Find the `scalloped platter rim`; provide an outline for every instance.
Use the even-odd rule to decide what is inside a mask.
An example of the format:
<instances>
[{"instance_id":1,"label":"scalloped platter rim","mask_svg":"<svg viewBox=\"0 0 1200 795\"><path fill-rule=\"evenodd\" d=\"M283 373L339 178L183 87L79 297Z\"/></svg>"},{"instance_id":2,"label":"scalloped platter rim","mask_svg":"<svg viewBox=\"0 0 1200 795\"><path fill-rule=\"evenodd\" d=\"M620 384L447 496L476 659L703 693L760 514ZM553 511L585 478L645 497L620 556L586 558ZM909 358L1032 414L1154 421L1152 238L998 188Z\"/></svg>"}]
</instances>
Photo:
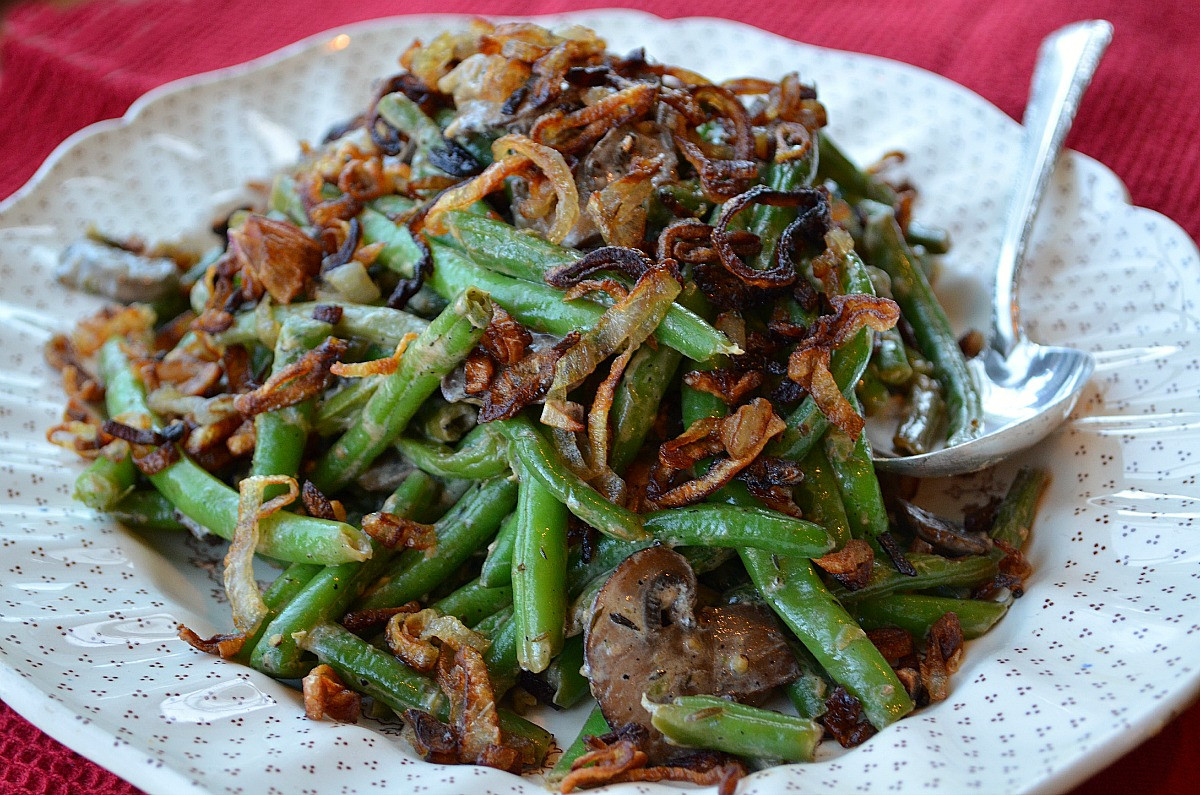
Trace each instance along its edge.
<instances>
[{"instance_id":1,"label":"scalloped platter rim","mask_svg":"<svg viewBox=\"0 0 1200 795\"><path fill-rule=\"evenodd\" d=\"M50 277L56 251L94 222L111 234L139 233L165 239L194 236L216 212L236 205L247 180L266 178L367 98L370 79L386 74L409 39L468 19L455 14L387 18L322 33L251 62L165 84L140 98L122 118L100 122L71 135L0 211L0 466L9 494L0 514L0 696L45 732L152 793L368 791L409 782L431 792L542 792L542 783L482 768L430 766L414 758L391 724L347 726L307 722L294 691L252 671L194 653L174 637L175 622L216 630L228 620L213 573L221 551L197 539L141 537L69 501L78 463L43 440L63 401L39 351L46 339L98 305L94 299L64 291ZM991 634L971 643L949 699L895 725L852 752L824 748L815 764L769 768L740 785L739 792L890 790L938 792L1064 790L1156 732L1195 697L1200 683L1200 626L1191 614L1200 575L1200 487L1200 361L1189 343L1199 332L1200 256L1185 232L1156 212L1130 206L1125 189L1109 169L1075 152L1061 159L1035 237L1021 295L1029 334L1037 340L1085 347L1098 357L1097 373L1067 425L1020 461L1050 467L1054 474L1028 553L1037 569L1025 595ZM721 78L749 73L772 77L793 69L816 82L839 140L864 163L896 147L909 153L905 168L923 191L918 216L949 228L957 241L938 284L957 328L986 327L987 290L979 270L996 252L1006 173L1019 146L1019 126L985 100L946 79L899 62L805 45L739 23L709 18L662 19L642 12L608 9L537 18L595 27L617 51L644 44L651 55ZM978 475L930 484L921 496L948 509L1004 488L1014 464ZM562 742L569 742L583 716L577 711L547 717ZM678 792L669 785L638 786L637 792Z\"/></svg>"}]
</instances>

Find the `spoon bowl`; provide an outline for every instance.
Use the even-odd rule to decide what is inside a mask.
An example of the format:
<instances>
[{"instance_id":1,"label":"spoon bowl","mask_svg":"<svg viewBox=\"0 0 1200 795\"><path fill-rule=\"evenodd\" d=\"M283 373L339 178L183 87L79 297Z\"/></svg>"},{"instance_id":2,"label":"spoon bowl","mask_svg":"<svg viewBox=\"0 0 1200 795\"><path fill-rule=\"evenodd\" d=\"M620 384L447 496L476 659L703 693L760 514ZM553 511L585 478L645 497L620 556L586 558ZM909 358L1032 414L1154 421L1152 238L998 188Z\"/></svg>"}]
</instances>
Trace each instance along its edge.
<instances>
[{"instance_id":1,"label":"spoon bowl","mask_svg":"<svg viewBox=\"0 0 1200 795\"><path fill-rule=\"evenodd\" d=\"M1064 421L1073 409L1094 368L1093 358L1086 352L1071 348L1038 345L1023 339L1006 358L990 347L971 362L981 386L984 412L982 435L966 443L919 455L900 457L875 457L877 469L919 477L941 477L975 471L994 464L1037 443Z\"/></svg>"},{"instance_id":2,"label":"spoon bowl","mask_svg":"<svg viewBox=\"0 0 1200 795\"><path fill-rule=\"evenodd\" d=\"M1028 340L1021 331L1016 298L1017 279L1040 202L1081 99L1112 36L1112 25L1102 19L1075 23L1052 33L1041 45L1024 119L1025 144L1006 218L993 289L992 335L986 348L969 364L981 391L983 424L975 439L919 455L905 456L885 452L891 444L875 445L874 463L879 470L920 477L940 477L977 471L1032 446L1054 430L1069 415L1095 367L1090 354L1071 348L1039 345Z\"/></svg>"}]
</instances>

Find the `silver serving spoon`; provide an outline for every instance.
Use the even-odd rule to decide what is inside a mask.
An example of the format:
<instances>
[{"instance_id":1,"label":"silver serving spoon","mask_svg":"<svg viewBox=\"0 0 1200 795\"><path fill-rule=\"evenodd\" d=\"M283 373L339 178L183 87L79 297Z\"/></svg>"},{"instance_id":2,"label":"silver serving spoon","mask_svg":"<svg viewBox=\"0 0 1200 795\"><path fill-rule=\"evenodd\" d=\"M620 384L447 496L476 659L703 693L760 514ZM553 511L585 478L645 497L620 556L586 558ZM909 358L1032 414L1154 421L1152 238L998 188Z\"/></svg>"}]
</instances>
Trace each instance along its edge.
<instances>
[{"instance_id":1,"label":"silver serving spoon","mask_svg":"<svg viewBox=\"0 0 1200 795\"><path fill-rule=\"evenodd\" d=\"M981 437L955 446L907 457L875 457L875 464L881 470L920 477L938 477L977 471L1035 444L1060 424L1072 410L1095 365L1090 354L1076 349L1038 345L1028 340L1020 327L1016 294L1017 280L1040 201L1083 94L1112 36L1112 25L1103 19L1074 23L1049 35L1041 45L1024 116L1024 147L1006 217L993 290L992 332L988 347L971 363L981 388L985 423Z\"/></svg>"}]
</instances>

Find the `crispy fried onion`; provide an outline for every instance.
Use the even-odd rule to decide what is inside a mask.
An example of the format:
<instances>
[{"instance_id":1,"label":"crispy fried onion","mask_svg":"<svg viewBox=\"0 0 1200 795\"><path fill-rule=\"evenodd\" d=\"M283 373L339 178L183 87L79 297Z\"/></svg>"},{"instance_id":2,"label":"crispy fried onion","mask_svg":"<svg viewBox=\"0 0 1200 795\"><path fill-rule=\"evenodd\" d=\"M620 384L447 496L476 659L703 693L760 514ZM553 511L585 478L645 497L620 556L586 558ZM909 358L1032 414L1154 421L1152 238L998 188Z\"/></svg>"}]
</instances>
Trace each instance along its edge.
<instances>
[{"instance_id":1,"label":"crispy fried onion","mask_svg":"<svg viewBox=\"0 0 1200 795\"><path fill-rule=\"evenodd\" d=\"M236 633L217 634L204 639L191 629L180 623L177 627L178 637L199 651L226 659L232 659L240 653L247 639L246 634L240 632Z\"/></svg>"},{"instance_id":2,"label":"crispy fried onion","mask_svg":"<svg viewBox=\"0 0 1200 795\"><path fill-rule=\"evenodd\" d=\"M919 665L921 680L930 701L943 701L949 696L950 676L959 669L962 660L964 639L960 622L956 614L949 612L939 618L931 627L928 635L926 652Z\"/></svg>"},{"instance_id":3,"label":"crispy fried onion","mask_svg":"<svg viewBox=\"0 0 1200 795\"><path fill-rule=\"evenodd\" d=\"M697 141L693 140L695 133L688 126L688 121L684 114L676 113L672 131L672 137L676 145L698 174L702 188L707 198L714 201L723 202L743 192L758 175L757 161L746 159L721 159L711 158Z\"/></svg>"},{"instance_id":4,"label":"crispy fried onion","mask_svg":"<svg viewBox=\"0 0 1200 795\"><path fill-rule=\"evenodd\" d=\"M641 159L634 163L626 174L608 183L602 190L593 192L588 201L587 210L607 245L629 247L639 244L645 236L649 199L654 190L652 179L661 167L663 156L649 160Z\"/></svg>"},{"instance_id":5,"label":"crispy fried onion","mask_svg":"<svg viewBox=\"0 0 1200 795\"><path fill-rule=\"evenodd\" d=\"M661 231L657 243L657 252L660 263L683 262L695 264L716 262L720 259L711 245L712 227L693 218L688 218L675 221ZM745 230L736 230L728 233L728 239L735 252L741 256L756 256L761 248L761 244L757 235Z\"/></svg>"},{"instance_id":6,"label":"crispy fried onion","mask_svg":"<svg viewBox=\"0 0 1200 795\"><path fill-rule=\"evenodd\" d=\"M573 762L570 773L560 782L560 793L570 793L577 789L601 786L613 783L645 781L669 781L686 782L702 786L718 785L718 795L733 795L738 781L746 775L746 769L740 761L712 754L692 754L677 760L676 764L647 767L648 756L630 739L606 739L614 735L603 737L588 736L584 740L589 750Z\"/></svg>"},{"instance_id":7,"label":"crispy fried onion","mask_svg":"<svg viewBox=\"0 0 1200 795\"><path fill-rule=\"evenodd\" d=\"M998 563L998 573L992 581L977 589L973 596L975 598L989 599L1005 589L1010 590L1013 596L1018 598L1024 595L1024 582L1032 572L1032 567L1020 551L1000 542L994 542L996 547L1005 554Z\"/></svg>"},{"instance_id":8,"label":"crispy fried onion","mask_svg":"<svg viewBox=\"0 0 1200 795\"><path fill-rule=\"evenodd\" d=\"M793 500L792 493L796 485L804 480L804 472L797 462L766 456L759 456L755 461L738 474L737 478L745 483L750 493L770 508L795 518L804 518L803 513Z\"/></svg>"},{"instance_id":9,"label":"crispy fried onion","mask_svg":"<svg viewBox=\"0 0 1200 795\"><path fill-rule=\"evenodd\" d=\"M544 278L547 283L560 289L574 287L590 277L603 271L616 271L634 280L638 279L655 266L654 262L637 248L609 245L592 250L578 260L554 267L547 271Z\"/></svg>"},{"instance_id":10,"label":"crispy fried onion","mask_svg":"<svg viewBox=\"0 0 1200 795\"><path fill-rule=\"evenodd\" d=\"M258 414L294 405L315 396L324 390L332 371L333 365L347 353L348 345L345 341L330 337L293 363L272 374L264 384L253 391L237 396L234 406L244 417L252 417Z\"/></svg>"},{"instance_id":11,"label":"crispy fried onion","mask_svg":"<svg viewBox=\"0 0 1200 795\"><path fill-rule=\"evenodd\" d=\"M369 537L388 549L404 548L425 550L428 556L436 549L437 537L435 529L432 525L424 524L387 512L375 512L362 517L362 529Z\"/></svg>"},{"instance_id":12,"label":"crispy fried onion","mask_svg":"<svg viewBox=\"0 0 1200 795\"><path fill-rule=\"evenodd\" d=\"M856 441L862 430L864 421L840 390L830 370L831 355L833 350L845 344L863 328L883 331L893 327L899 319L899 309L893 300L867 295L842 295L829 298L834 313L820 316L813 325L810 336L800 342L790 356L788 367L788 377L802 386L811 394L817 406L831 423Z\"/></svg>"},{"instance_id":13,"label":"crispy fried onion","mask_svg":"<svg viewBox=\"0 0 1200 795\"><path fill-rule=\"evenodd\" d=\"M362 378L378 375L390 375L398 369L401 360L409 344L420 336L414 332L409 332L401 339L392 355L381 359L355 363L333 362L329 368L329 372L336 376L354 378Z\"/></svg>"},{"instance_id":14,"label":"crispy fried onion","mask_svg":"<svg viewBox=\"0 0 1200 795\"><path fill-rule=\"evenodd\" d=\"M438 661L441 650L446 649L455 652L466 645L484 654L491 645L487 637L468 628L455 616L441 614L438 610L428 608L415 612L399 612L388 620L386 631L386 640L393 654L408 665L422 672L431 672Z\"/></svg>"},{"instance_id":15,"label":"crispy fried onion","mask_svg":"<svg viewBox=\"0 0 1200 795\"><path fill-rule=\"evenodd\" d=\"M466 31L456 32L443 32L425 46L418 38L402 55L400 61L402 66L414 75L430 90L435 90L440 79L447 74L456 62L461 62L480 49L481 38L495 30L491 24L481 19L472 19Z\"/></svg>"},{"instance_id":16,"label":"crispy fried onion","mask_svg":"<svg viewBox=\"0 0 1200 795\"><path fill-rule=\"evenodd\" d=\"M762 398L756 398L726 417L702 419L696 422L682 435L661 445L648 489L648 497L659 507L677 507L700 501L724 486L757 458L770 439L787 429L786 423L775 414L769 402ZM674 475L687 472L699 461L714 455L721 455L703 476L673 487L669 486Z\"/></svg>"},{"instance_id":17,"label":"crispy fried onion","mask_svg":"<svg viewBox=\"0 0 1200 795\"><path fill-rule=\"evenodd\" d=\"M82 359L89 357L96 353L107 339L114 337L135 337L139 335L148 335L155 322L155 313L150 306L142 304L134 304L127 306L106 306L93 315L80 320L70 334L69 339L75 358Z\"/></svg>"},{"instance_id":18,"label":"crispy fried onion","mask_svg":"<svg viewBox=\"0 0 1200 795\"><path fill-rule=\"evenodd\" d=\"M638 347L656 330L682 288L667 270L655 268L646 272L625 298L609 307L592 328L580 335L577 342L565 351L555 366L555 376L547 395L541 418L543 423L552 427L575 432L586 430L582 420L582 408L567 401L567 393L582 382L606 359L616 353Z\"/></svg>"},{"instance_id":19,"label":"crispy fried onion","mask_svg":"<svg viewBox=\"0 0 1200 795\"><path fill-rule=\"evenodd\" d=\"M259 538L259 522L291 504L300 494L296 479L281 475L253 475L243 479L239 484L238 518L224 563L224 587L230 602L234 625L241 632L250 636L269 612L254 577L253 561ZM285 486L288 491L269 500L264 500L266 489L276 485Z\"/></svg>"},{"instance_id":20,"label":"crispy fried onion","mask_svg":"<svg viewBox=\"0 0 1200 795\"><path fill-rule=\"evenodd\" d=\"M765 289L785 287L795 281L797 275L792 253L796 235L801 234L819 239L829 228L829 205L827 193L819 189L804 189L792 191L776 191L764 185L756 185L726 202L711 233L712 246L724 267L745 285ZM747 265L735 250L728 226L735 215L753 204L800 208L800 214L781 234L774 253L774 264L769 269L757 270Z\"/></svg>"},{"instance_id":21,"label":"crispy fried onion","mask_svg":"<svg viewBox=\"0 0 1200 795\"><path fill-rule=\"evenodd\" d=\"M476 380L473 384L468 377L468 393L481 397L483 404L479 414L479 423L512 418L524 408L543 398L550 388L555 376L555 366L565 351L575 345L579 338L579 332L573 332L552 346L538 350L531 350L516 362L510 365L499 365L486 354L487 366L474 356L467 362L482 371L475 374Z\"/></svg>"},{"instance_id":22,"label":"crispy fried onion","mask_svg":"<svg viewBox=\"0 0 1200 795\"><path fill-rule=\"evenodd\" d=\"M359 636L368 636L384 629L393 616L402 613L414 613L421 609L420 604L416 601L411 601L397 607L381 608L370 608L349 612L342 617L340 622L345 629Z\"/></svg>"},{"instance_id":23,"label":"crispy fried onion","mask_svg":"<svg viewBox=\"0 0 1200 795\"><path fill-rule=\"evenodd\" d=\"M328 499L311 481L305 480L301 489L301 498L307 512L310 516L327 520L338 521L345 521L347 517L345 509L340 501Z\"/></svg>"},{"instance_id":24,"label":"crispy fried onion","mask_svg":"<svg viewBox=\"0 0 1200 795\"><path fill-rule=\"evenodd\" d=\"M598 101L570 113L555 110L541 116L530 130L530 135L534 140L569 154L577 154L598 141L608 132L622 125L647 115L655 105L657 86L649 83L638 83L609 94Z\"/></svg>"},{"instance_id":25,"label":"crispy fried onion","mask_svg":"<svg viewBox=\"0 0 1200 795\"><path fill-rule=\"evenodd\" d=\"M100 429L102 441L105 437L119 439L128 444L134 464L144 475L151 476L160 472L180 459L180 455L174 443L180 440L186 432L185 426L177 421L160 431L150 429L150 418L143 414L126 414L103 422Z\"/></svg>"},{"instance_id":26,"label":"crispy fried onion","mask_svg":"<svg viewBox=\"0 0 1200 795\"><path fill-rule=\"evenodd\" d=\"M349 689L335 671L327 665L321 663L302 679L302 686L306 718L313 720L321 720L328 719L340 722L357 723L360 716L362 699L359 694Z\"/></svg>"},{"instance_id":27,"label":"crispy fried onion","mask_svg":"<svg viewBox=\"0 0 1200 795\"><path fill-rule=\"evenodd\" d=\"M826 711L821 719L826 729L844 749L854 747L864 742L876 733L875 729L866 719L863 713L860 701L839 684L826 700Z\"/></svg>"},{"instance_id":28,"label":"crispy fried onion","mask_svg":"<svg viewBox=\"0 0 1200 795\"><path fill-rule=\"evenodd\" d=\"M880 627L867 631L867 636L891 666L896 666L915 651L915 645L912 635L907 630L897 627Z\"/></svg>"},{"instance_id":29,"label":"crispy fried onion","mask_svg":"<svg viewBox=\"0 0 1200 795\"><path fill-rule=\"evenodd\" d=\"M521 134L509 134L498 139L491 145L495 161L477 177L442 194L426 214L424 225L431 234L445 234L447 230L440 218L447 211L465 208L486 195L502 187L506 178L524 172L530 164L535 165L550 182L557 197L554 220L545 236L551 242L560 243L575 225L579 216L579 202L577 189L571 171L560 153Z\"/></svg>"},{"instance_id":30,"label":"crispy fried onion","mask_svg":"<svg viewBox=\"0 0 1200 795\"><path fill-rule=\"evenodd\" d=\"M104 419L97 410L77 399L72 397L68 401L63 413L63 421L47 429L45 438L51 443L72 451L90 461L102 455L114 461L118 461L128 455L128 444L101 431Z\"/></svg>"},{"instance_id":31,"label":"crispy fried onion","mask_svg":"<svg viewBox=\"0 0 1200 795\"><path fill-rule=\"evenodd\" d=\"M870 578L874 561L874 554L870 545L863 539L852 539L841 549L818 558L813 559L813 563L832 576L849 589L856 590L864 586Z\"/></svg>"},{"instance_id":32,"label":"crispy fried onion","mask_svg":"<svg viewBox=\"0 0 1200 795\"><path fill-rule=\"evenodd\" d=\"M264 288L275 302L286 304L305 292L311 279L317 275L321 268L322 250L320 244L292 223L252 214L240 228L229 231L230 251L241 265L244 279L251 279Z\"/></svg>"},{"instance_id":33,"label":"crispy fried onion","mask_svg":"<svg viewBox=\"0 0 1200 795\"><path fill-rule=\"evenodd\" d=\"M453 655L442 655L437 666L437 681L450 702L450 722L443 723L427 713L414 709L406 710L404 714L408 729L406 733L417 751L428 760L446 764L478 764L518 773L536 764L532 745L513 735L505 736L501 731L492 687L482 655L474 647L464 646L457 649Z\"/></svg>"},{"instance_id":34,"label":"crispy fried onion","mask_svg":"<svg viewBox=\"0 0 1200 795\"><path fill-rule=\"evenodd\" d=\"M685 373L683 381L690 388L707 393L719 398L728 405L737 405L751 392L759 387L763 380L763 374L759 369L741 372L728 368L720 368L712 370L695 370Z\"/></svg>"}]
</instances>

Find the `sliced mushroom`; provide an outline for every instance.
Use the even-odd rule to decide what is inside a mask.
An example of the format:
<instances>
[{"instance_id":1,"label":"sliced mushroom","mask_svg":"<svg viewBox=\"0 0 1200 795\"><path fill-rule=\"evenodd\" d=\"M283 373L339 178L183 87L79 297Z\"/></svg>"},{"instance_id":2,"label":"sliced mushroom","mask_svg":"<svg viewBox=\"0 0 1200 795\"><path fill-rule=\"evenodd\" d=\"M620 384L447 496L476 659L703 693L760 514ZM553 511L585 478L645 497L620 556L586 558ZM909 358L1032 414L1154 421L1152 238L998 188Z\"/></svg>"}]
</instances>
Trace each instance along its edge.
<instances>
[{"instance_id":1,"label":"sliced mushroom","mask_svg":"<svg viewBox=\"0 0 1200 795\"><path fill-rule=\"evenodd\" d=\"M170 258L146 256L94 240L84 239L67 246L61 253L54 275L62 284L123 303L156 301L178 293L180 282L178 265Z\"/></svg>"},{"instance_id":2,"label":"sliced mushroom","mask_svg":"<svg viewBox=\"0 0 1200 795\"><path fill-rule=\"evenodd\" d=\"M759 605L743 604L696 609L697 579L685 558L666 547L655 546L633 554L615 570L598 594L585 634L585 671L607 722L614 727L633 722L644 725L651 735L644 749L652 761L662 761L679 752L650 726L649 715L642 706L642 695L649 692L655 700L682 695L709 694L745 701L756 701L773 688L791 681L799 674L796 662L772 614Z\"/></svg>"},{"instance_id":3,"label":"sliced mushroom","mask_svg":"<svg viewBox=\"0 0 1200 795\"><path fill-rule=\"evenodd\" d=\"M905 525L919 538L925 541L941 552L957 556L986 554L992 547L985 533L967 531L957 524L916 506L901 498L897 503L899 516Z\"/></svg>"}]
</instances>

